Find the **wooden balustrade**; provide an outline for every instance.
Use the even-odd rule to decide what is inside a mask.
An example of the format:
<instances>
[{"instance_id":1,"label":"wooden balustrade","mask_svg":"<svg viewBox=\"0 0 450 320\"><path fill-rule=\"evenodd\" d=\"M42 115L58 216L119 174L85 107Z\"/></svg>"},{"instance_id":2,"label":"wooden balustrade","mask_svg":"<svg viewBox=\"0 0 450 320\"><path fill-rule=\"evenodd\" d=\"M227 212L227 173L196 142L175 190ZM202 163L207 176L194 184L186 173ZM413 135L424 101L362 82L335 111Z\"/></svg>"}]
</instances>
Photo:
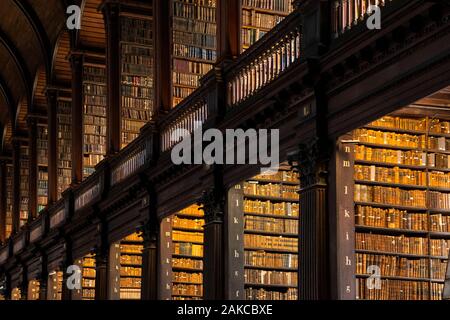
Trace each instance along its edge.
<instances>
[{"instance_id":1,"label":"wooden balustrade","mask_svg":"<svg viewBox=\"0 0 450 320\"><path fill-rule=\"evenodd\" d=\"M262 38L229 68L229 74L227 77L227 103L228 107L235 107L253 95L276 79L295 62L301 59L301 52L302 40L299 15L297 13L293 13Z\"/></svg>"},{"instance_id":2,"label":"wooden balustrade","mask_svg":"<svg viewBox=\"0 0 450 320\"><path fill-rule=\"evenodd\" d=\"M370 5L376 5L380 7L383 7L390 2L392 2L395 0L335 0L332 9L332 21L333 35L336 39L338 37L354 26L361 22L368 16L368 12Z\"/></svg>"}]
</instances>

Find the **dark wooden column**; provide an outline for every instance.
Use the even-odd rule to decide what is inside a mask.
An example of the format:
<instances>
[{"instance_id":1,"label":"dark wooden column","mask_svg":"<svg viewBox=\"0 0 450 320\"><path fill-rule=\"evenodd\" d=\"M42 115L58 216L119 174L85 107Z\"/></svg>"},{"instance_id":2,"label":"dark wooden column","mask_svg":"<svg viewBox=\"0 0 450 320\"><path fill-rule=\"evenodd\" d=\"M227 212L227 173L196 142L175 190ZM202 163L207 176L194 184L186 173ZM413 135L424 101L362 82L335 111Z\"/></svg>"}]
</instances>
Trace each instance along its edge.
<instances>
[{"instance_id":1,"label":"dark wooden column","mask_svg":"<svg viewBox=\"0 0 450 320\"><path fill-rule=\"evenodd\" d=\"M27 300L28 298L28 284L29 286L28 279L28 271L26 265L22 265L22 277L20 281L19 287L21 292L21 296L20 300Z\"/></svg>"},{"instance_id":2,"label":"dark wooden column","mask_svg":"<svg viewBox=\"0 0 450 320\"><path fill-rule=\"evenodd\" d=\"M72 120L72 151L72 184L79 184L83 178L82 170L83 160L83 130L81 130L83 122L83 89L82 85L83 77L83 60L84 58L82 54L72 53L70 58L72 75L72 112L71 116Z\"/></svg>"},{"instance_id":3,"label":"dark wooden column","mask_svg":"<svg viewBox=\"0 0 450 320\"><path fill-rule=\"evenodd\" d=\"M294 3L295 8L303 14L303 26L302 30L303 54L304 57L310 57L320 55L327 51L329 47L332 33L331 24L332 15L331 12L331 6L334 5L334 1L322 0L295 0Z\"/></svg>"},{"instance_id":4,"label":"dark wooden column","mask_svg":"<svg viewBox=\"0 0 450 320\"><path fill-rule=\"evenodd\" d=\"M217 41L218 63L223 60L236 58L240 54L241 46L241 19L242 13L241 4L241 0L218 0L216 12L217 20L216 19L217 27Z\"/></svg>"},{"instance_id":5,"label":"dark wooden column","mask_svg":"<svg viewBox=\"0 0 450 320\"><path fill-rule=\"evenodd\" d=\"M71 240L67 237L65 239L65 243L64 250L65 250L63 259L61 264L60 267L63 274L62 287L62 292L61 299L66 301L68 300L72 300L72 290L69 289L67 285L67 281L69 276L71 275L66 272L69 266L74 264L74 261L72 253L72 244Z\"/></svg>"},{"instance_id":6,"label":"dark wooden column","mask_svg":"<svg viewBox=\"0 0 450 320\"><path fill-rule=\"evenodd\" d=\"M222 300L225 296L225 281L224 274L225 270L224 265L224 220L225 194L222 187L216 181L216 186L204 192L199 202L205 214L204 237L204 300Z\"/></svg>"},{"instance_id":7,"label":"dark wooden column","mask_svg":"<svg viewBox=\"0 0 450 320\"><path fill-rule=\"evenodd\" d=\"M157 300L158 294L158 268L159 256L158 252L159 224L155 214L154 219L149 219L142 227L143 244L142 261L142 279L141 300Z\"/></svg>"},{"instance_id":8,"label":"dark wooden column","mask_svg":"<svg viewBox=\"0 0 450 320\"><path fill-rule=\"evenodd\" d=\"M324 149L327 143L317 138L311 140L309 143L300 145L299 152L296 158L296 168L300 173L300 180L301 184L300 199L299 244L299 300L316 300L329 299L330 295L329 284L329 248L327 206L327 169L328 163L327 154Z\"/></svg>"},{"instance_id":9,"label":"dark wooden column","mask_svg":"<svg viewBox=\"0 0 450 320\"><path fill-rule=\"evenodd\" d=\"M7 205L6 207L7 193L6 175L7 170L6 165L6 161L2 160L0 162L0 243L5 243L6 239L6 215Z\"/></svg>"},{"instance_id":10,"label":"dark wooden column","mask_svg":"<svg viewBox=\"0 0 450 320\"><path fill-rule=\"evenodd\" d=\"M39 300L47 300L48 282L48 269L47 264L48 266L47 256L44 254L42 254L41 259L41 273L39 279ZM63 282L63 286L65 285Z\"/></svg>"},{"instance_id":11,"label":"dark wooden column","mask_svg":"<svg viewBox=\"0 0 450 320\"><path fill-rule=\"evenodd\" d=\"M9 273L5 273L5 281L6 279L5 288L5 295L4 293L5 300L11 300L12 295L11 280L11 275Z\"/></svg>"},{"instance_id":12,"label":"dark wooden column","mask_svg":"<svg viewBox=\"0 0 450 320\"><path fill-rule=\"evenodd\" d=\"M96 267L95 292L95 300L108 300L108 293L109 279L108 275L109 257L109 251L108 234L107 225L106 221L102 221L98 223L98 231L99 237L98 242L95 253Z\"/></svg>"},{"instance_id":13,"label":"dark wooden column","mask_svg":"<svg viewBox=\"0 0 450 320\"><path fill-rule=\"evenodd\" d=\"M12 224L12 235L19 231L20 225L20 144L20 140L15 137L13 137L12 145L13 149L13 201Z\"/></svg>"},{"instance_id":14,"label":"dark wooden column","mask_svg":"<svg viewBox=\"0 0 450 320\"><path fill-rule=\"evenodd\" d=\"M37 216L37 119L33 117L29 117L27 121L29 133L29 213L28 220L31 221Z\"/></svg>"},{"instance_id":15,"label":"dark wooden column","mask_svg":"<svg viewBox=\"0 0 450 320\"><path fill-rule=\"evenodd\" d=\"M48 118L48 204L51 205L57 201L57 178L58 180L57 171L57 160L57 120L58 98L58 91L55 89L47 89L46 94L47 94ZM80 124L77 125L77 130L80 130Z\"/></svg>"},{"instance_id":16,"label":"dark wooden column","mask_svg":"<svg viewBox=\"0 0 450 320\"><path fill-rule=\"evenodd\" d=\"M105 1L101 8L104 16L107 46L106 52L107 80L107 117L108 121L107 134L107 155L115 154L120 151L121 145L120 141L121 133L121 118L120 101L121 97L120 86L120 67L121 63L120 58L120 15L120 5L118 1Z\"/></svg>"},{"instance_id":17,"label":"dark wooden column","mask_svg":"<svg viewBox=\"0 0 450 320\"><path fill-rule=\"evenodd\" d=\"M155 117L158 117L158 113L163 113L172 108L172 91L171 52L170 11L171 1L163 0L154 0L154 17L155 25L154 29L155 41L155 68L155 91L156 95L155 100Z\"/></svg>"}]
</instances>

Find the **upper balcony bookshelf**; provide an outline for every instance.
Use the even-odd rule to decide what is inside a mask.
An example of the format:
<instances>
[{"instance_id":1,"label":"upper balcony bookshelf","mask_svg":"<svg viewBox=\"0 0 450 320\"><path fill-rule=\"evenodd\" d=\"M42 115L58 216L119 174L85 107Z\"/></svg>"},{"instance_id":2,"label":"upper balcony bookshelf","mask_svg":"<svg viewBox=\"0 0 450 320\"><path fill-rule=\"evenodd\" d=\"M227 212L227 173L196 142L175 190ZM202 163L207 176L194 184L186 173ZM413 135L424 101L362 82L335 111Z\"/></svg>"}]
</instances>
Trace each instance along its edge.
<instances>
[{"instance_id":1,"label":"upper balcony bookshelf","mask_svg":"<svg viewBox=\"0 0 450 320\"><path fill-rule=\"evenodd\" d=\"M244 51L261 38L293 11L292 0L242 0L242 17L241 40L242 51Z\"/></svg>"},{"instance_id":2,"label":"upper balcony bookshelf","mask_svg":"<svg viewBox=\"0 0 450 320\"><path fill-rule=\"evenodd\" d=\"M127 16L125 13L121 18L121 147L123 148L135 139L139 134L142 127L152 118L154 110L154 65L153 22L152 18L147 16Z\"/></svg>"},{"instance_id":3,"label":"upper balcony bookshelf","mask_svg":"<svg viewBox=\"0 0 450 320\"><path fill-rule=\"evenodd\" d=\"M200 78L212 69L212 65L216 59L216 0L172 0L172 24L173 28L172 55L172 64L173 72L172 76L173 90L173 106L176 106L195 90L200 84L199 82Z\"/></svg>"},{"instance_id":4,"label":"upper balcony bookshelf","mask_svg":"<svg viewBox=\"0 0 450 320\"><path fill-rule=\"evenodd\" d=\"M57 160L58 164L57 171L57 175L58 179L57 184L57 188L58 200L61 196L62 192L66 190L70 186L72 171L71 173L72 163L71 157L72 149L72 134L71 130L72 126L71 121L71 100L58 99L57 124Z\"/></svg>"},{"instance_id":5,"label":"upper balcony bookshelf","mask_svg":"<svg viewBox=\"0 0 450 320\"><path fill-rule=\"evenodd\" d=\"M89 176L95 171L95 167L104 157L106 153L107 108L106 97L107 92L106 81L106 70L105 65L85 64L83 70L83 141L83 177L85 178Z\"/></svg>"},{"instance_id":6,"label":"upper balcony bookshelf","mask_svg":"<svg viewBox=\"0 0 450 320\"><path fill-rule=\"evenodd\" d=\"M37 211L38 213L45 208L47 204L48 196L48 129L47 125L43 124L38 124L37 129L36 145L37 149Z\"/></svg>"}]
</instances>

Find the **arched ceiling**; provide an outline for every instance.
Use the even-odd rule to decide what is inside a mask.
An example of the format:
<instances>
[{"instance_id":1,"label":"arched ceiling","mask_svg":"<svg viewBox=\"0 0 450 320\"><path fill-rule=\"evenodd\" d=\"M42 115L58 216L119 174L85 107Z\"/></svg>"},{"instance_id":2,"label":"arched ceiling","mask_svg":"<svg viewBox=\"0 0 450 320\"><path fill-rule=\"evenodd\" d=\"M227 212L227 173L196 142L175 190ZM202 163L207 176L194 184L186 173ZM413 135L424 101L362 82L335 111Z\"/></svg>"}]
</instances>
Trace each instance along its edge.
<instances>
[{"instance_id":1,"label":"arched ceiling","mask_svg":"<svg viewBox=\"0 0 450 320\"><path fill-rule=\"evenodd\" d=\"M47 75L51 72L53 56L56 44L65 25L67 5L73 1L65 0L1 0L0 6L2 14L0 21L0 129L7 128L5 136L5 144L8 144L13 131L26 132L26 121L28 109L35 103L37 107L45 106L45 87L47 83Z\"/></svg>"}]
</instances>

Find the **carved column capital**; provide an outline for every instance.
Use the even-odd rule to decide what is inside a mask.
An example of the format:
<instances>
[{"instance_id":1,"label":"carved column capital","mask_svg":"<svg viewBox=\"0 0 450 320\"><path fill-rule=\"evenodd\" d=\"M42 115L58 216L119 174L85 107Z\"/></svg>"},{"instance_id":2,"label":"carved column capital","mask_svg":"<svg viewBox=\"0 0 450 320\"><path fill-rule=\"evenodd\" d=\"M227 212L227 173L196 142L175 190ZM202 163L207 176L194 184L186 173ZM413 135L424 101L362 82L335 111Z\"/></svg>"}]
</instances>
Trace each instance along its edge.
<instances>
[{"instance_id":1,"label":"carved column capital","mask_svg":"<svg viewBox=\"0 0 450 320\"><path fill-rule=\"evenodd\" d=\"M205 224L218 223L223 223L224 219L224 212L225 200L223 196L218 194L214 188L209 189L204 191L198 202L205 215Z\"/></svg>"},{"instance_id":2,"label":"carved column capital","mask_svg":"<svg viewBox=\"0 0 450 320\"><path fill-rule=\"evenodd\" d=\"M290 164L300 175L301 185L302 189L317 185L327 185L328 170L327 168L329 159L328 144L326 141L318 138L314 138L305 143L299 145L298 151L290 156L289 159Z\"/></svg>"}]
</instances>

